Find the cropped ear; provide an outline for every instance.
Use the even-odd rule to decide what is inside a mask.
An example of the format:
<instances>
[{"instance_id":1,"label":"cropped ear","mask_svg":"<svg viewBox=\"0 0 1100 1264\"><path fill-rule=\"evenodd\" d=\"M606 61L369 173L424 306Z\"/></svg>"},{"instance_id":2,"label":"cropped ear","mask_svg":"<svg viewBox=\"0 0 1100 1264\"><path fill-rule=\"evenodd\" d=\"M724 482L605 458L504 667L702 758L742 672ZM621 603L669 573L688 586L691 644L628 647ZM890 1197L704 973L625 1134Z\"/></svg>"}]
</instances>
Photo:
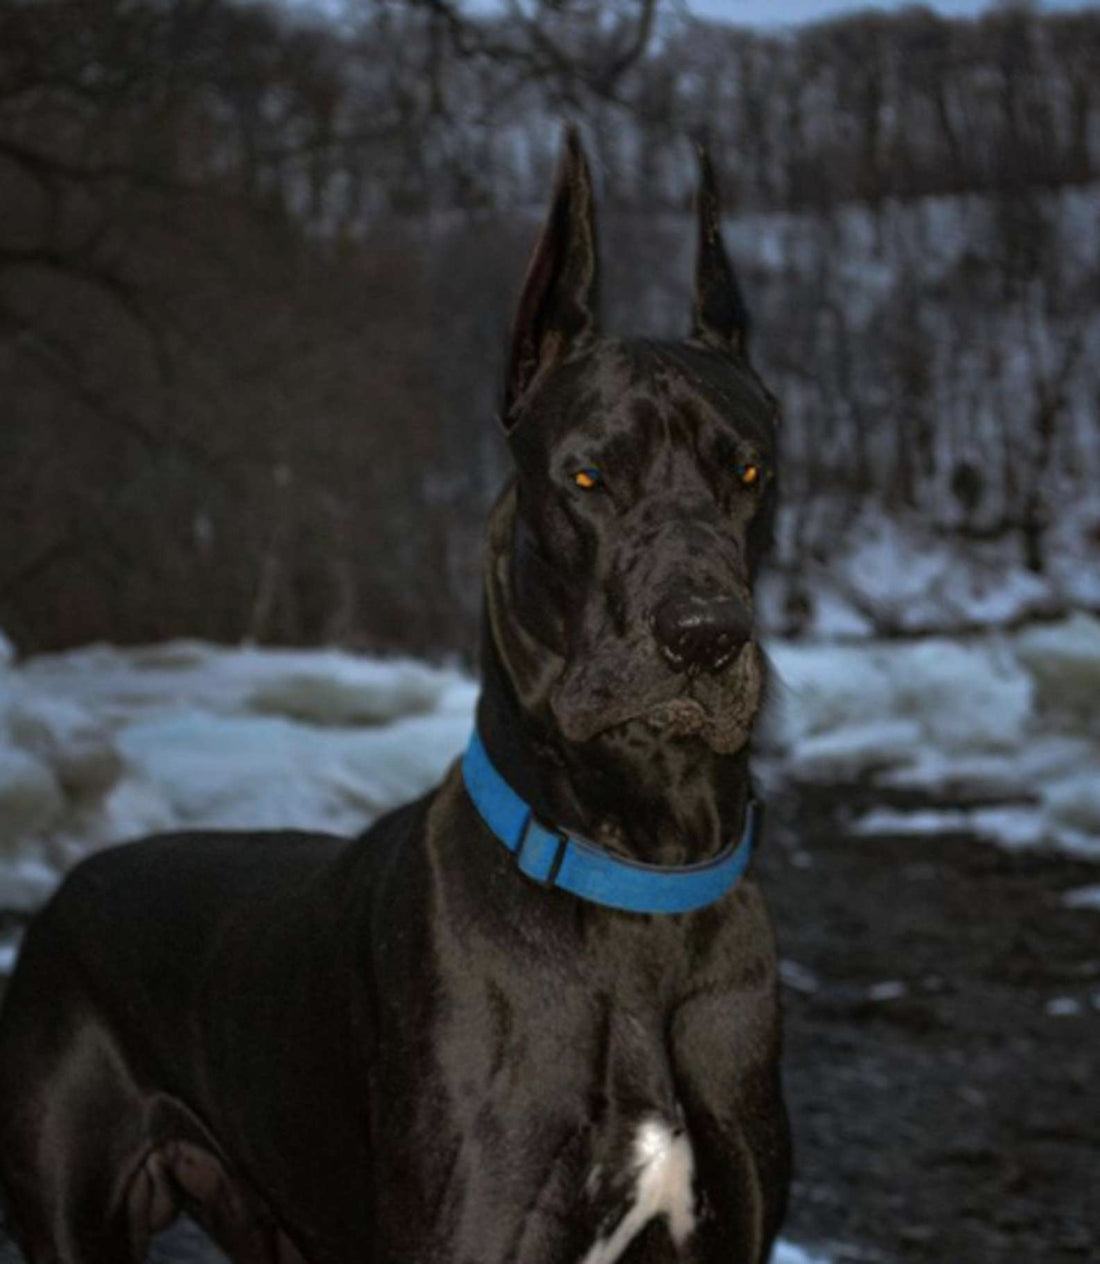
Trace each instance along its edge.
<instances>
[{"instance_id":1,"label":"cropped ear","mask_svg":"<svg viewBox=\"0 0 1100 1264\"><path fill-rule=\"evenodd\" d=\"M700 179L697 197L698 231L692 336L742 356L747 356L750 321L741 291L723 243L720 225L721 208L718 188L707 148L701 145L699 149Z\"/></svg>"},{"instance_id":2,"label":"cropped ear","mask_svg":"<svg viewBox=\"0 0 1100 1264\"><path fill-rule=\"evenodd\" d=\"M502 413L504 427L509 430L515 421L515 409L537 378L576 347L593 339L598 333L598 266L594 198L589 167L575 126L565 130L551 208L538 242L531 257L513 329Z\"/></svg>"}]
</instances>

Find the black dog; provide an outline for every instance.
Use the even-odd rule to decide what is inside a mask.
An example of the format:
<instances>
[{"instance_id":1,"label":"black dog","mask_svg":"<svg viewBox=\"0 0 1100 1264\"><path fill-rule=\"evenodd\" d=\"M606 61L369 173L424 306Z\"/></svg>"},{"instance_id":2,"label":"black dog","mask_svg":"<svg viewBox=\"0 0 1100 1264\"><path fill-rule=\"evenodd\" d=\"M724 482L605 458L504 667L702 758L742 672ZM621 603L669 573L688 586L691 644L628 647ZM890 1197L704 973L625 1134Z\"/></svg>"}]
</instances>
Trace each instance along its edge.
<instances>
[{"instance_id":1,"label":"black dog","mask_svg":"<svg viewBox=\"0 0 1100 1264\"><path fill-rule=\"evenodd\" d=\"M739 881L755 829L745 748L762 693L762 656L752 637L751 585L772 517L775 402L746 360L744 308L719 236L717 196L704 158L694 328L685 342L608 341L597 334L595 214L587 164L570 133L548 221L531 263L515 329L504 416L518 475L493 512L489 538L480 737L434 793L384 818L359 842L305 834L171 836L114 849L79 865L29 931L0 1021L0 1167L16 1233L33 1264L125 1264L143 1259L150 1236L188 1208L236 1261L270 1264L643 1264L662 1261L728 1264L766 1260L783 1212L788 1175L787 1125L779 1087L776 963L768 918L755 885Z\"/></svg>"}]
</instances>

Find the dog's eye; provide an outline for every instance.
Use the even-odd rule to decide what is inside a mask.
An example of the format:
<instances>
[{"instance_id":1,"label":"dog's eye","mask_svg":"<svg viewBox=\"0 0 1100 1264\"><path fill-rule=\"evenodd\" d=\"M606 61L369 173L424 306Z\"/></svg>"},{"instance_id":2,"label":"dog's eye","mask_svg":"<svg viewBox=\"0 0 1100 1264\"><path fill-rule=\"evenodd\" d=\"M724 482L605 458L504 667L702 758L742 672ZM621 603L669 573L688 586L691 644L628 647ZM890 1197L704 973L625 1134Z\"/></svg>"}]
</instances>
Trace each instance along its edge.
<instances>
[{"instance_id":1,"label":"dog's eye","mask_svg":"<svg viewBox=\"0 0 1100 1264\"><path fill-rule=\"evenodd\" d=\"M743 462L737 466L735 471L742 484L749 487L755 486L762 482L764 471L758 463L752 462Z\"/></svg>"},{"instance_id":2,"label":"dog's eye","mask_svg":"<svg viewBox=\"0 0 1100 1264\"><path fill-rule=\"evenodd\" d=\"M599 470L589 467L577 471L573 476L574 483L583 490L591 490L601 486L603 481Z\"/></svg>"}]
</instances>

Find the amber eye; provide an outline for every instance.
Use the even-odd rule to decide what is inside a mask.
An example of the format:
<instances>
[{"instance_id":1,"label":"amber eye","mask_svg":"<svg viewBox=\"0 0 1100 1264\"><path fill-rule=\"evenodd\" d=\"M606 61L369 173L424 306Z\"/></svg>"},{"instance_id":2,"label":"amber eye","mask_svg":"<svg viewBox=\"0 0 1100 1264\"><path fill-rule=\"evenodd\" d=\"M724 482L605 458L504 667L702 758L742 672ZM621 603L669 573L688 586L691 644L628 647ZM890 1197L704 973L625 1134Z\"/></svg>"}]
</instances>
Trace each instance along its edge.
<instances>
[{"instance_id":1,"label":"amber eye","mask_svg":"<svg viewBox=\"0 0 1100 1264\"><path fill-rule=\"evenodd\" d=\"M750 487L756 485L761 481L764 472L759 464L752 462L745 462L736 467L736 472L743 485Z\"/></svg>"},{"instance_id":2,"label":"amber eye","mask_svg":"<svg viewBox=\"0 0 1100 1264\"><path fill-rule=\"evenodd\" d=\"M573 477L575 484L580 488L586 490L592 490L602 484L602 477L599 471L593 468L585 468L576 472Z\"/></svg>"}]
</instances>

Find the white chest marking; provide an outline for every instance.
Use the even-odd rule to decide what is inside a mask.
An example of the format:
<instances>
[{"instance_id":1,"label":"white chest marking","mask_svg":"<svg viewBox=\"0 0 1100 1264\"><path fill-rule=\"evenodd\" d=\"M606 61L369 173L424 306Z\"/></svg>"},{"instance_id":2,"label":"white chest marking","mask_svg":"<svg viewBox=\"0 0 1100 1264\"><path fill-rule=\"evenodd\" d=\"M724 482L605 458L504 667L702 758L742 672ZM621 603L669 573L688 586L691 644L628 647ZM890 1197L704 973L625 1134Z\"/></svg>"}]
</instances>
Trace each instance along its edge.
<instances>
[{"instance_id":1,"label":"white chest marking","mask_svg":"<svg viewBox=\"0 0 1100 1264\"><path fill-rule=\"evenodd\" d=\"M634 1238L650 1220L658 1216L666 1217L670 1234L677 1247L685 1241L695 1227L695 1203L693 1191L694 1157L686 1131L673 1129L662 1119L653 1116L641 1123L635 1136L632 1149L632 1166L635 1178L632 1202L609 1236L598 1238L580 1264L615 1264Z\"/></svg>"}]
</instances>

